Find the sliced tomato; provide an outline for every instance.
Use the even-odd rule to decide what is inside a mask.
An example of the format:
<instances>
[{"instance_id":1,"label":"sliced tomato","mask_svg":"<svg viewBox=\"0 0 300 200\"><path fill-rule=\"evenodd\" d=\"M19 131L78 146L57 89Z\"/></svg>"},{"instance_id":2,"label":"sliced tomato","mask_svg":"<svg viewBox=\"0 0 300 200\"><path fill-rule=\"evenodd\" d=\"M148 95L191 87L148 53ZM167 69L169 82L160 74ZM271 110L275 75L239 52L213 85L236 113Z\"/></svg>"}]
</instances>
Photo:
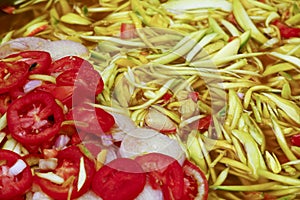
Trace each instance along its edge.
<instances>
[{"instance_id":1,"label":"sliced tomato","mask_svg":"<svg viewBox=\"0 0 300 200\"><path fill-rule=\"evenodd\" d=\"M55 199L68 199L68 193L71 192L71 199L77 198L88 191L90 187L95 171L94 162L88 159L80 150L77 146L70 146L58 152L57 158L58 160L58 165L53 172L64 179L66 181L72 177L75 179L68 184L64 185L55 184L48 180L39 177L35 177L35 181L40 187L42 191L51 197ZM82 187L78 191L78 177L80 165L80 160L83 156L84 162L84 167L86 174L86 178Z\"/></svg>"},{"instance_id":2,"label":"sliced tomato","mask_svg":"<svg viewBox=\"0 0 300 200\"><path fill-rule=\"evenodd\" d=\"M15 58L18 60L16 61L21 61L26 63L30 66L29 70L29 74L42 74L46 73L52 61L51 57L49 53L44 51L23 51L18 53L12 54L5 58Z\"/></svg>"},{"instance_id":3,"label":"sliced tomato","mask_svg":"<svg viewBox=\"0 0 300 200\"><path fill-rule=\"evenodd\" d=\"M161 188L165 200L181 199L183 195L184 187L184 180L182 168L178 162L178 161L171 157L164 154L158 153L150 153L140 156L139 156L134 159L140 164L143 169L147 174L148 180L153 189L157 189Z\"/></svg>"},{"instance_id":4,"label":"sliced tomato","mask_svg":"<svg viewBox=\"0 0 300 200\"><path fill-rule=\"evenodd\" d=\"M121 24L120 33L120 38L123 39L131 39L137 37L136 29L134 24L130 23L123 23Z\"/></svg>"},{"instance_id":5,"label":"sliced tomato","mask_svg":"<svg viewBox=\"0 0 300 200\"><path fill-rule=\"evenodd\" d=\"M112 115L100 108L96 108L91 106L85 105L78 105L74 107L73 107L71 111L66 115L67 119L72 120L74 120L79 123L76 124L76 128L77 128L86 132L91 133L98 135L100 135L104 133L109 131L115 123L115 121Z\"/></svg>"},{"instance_id":6,"label":"sliced tomato","mask_svg":"<svg viewBox=\"0 0 300 200\"><path fill-rule=\"evenodd\" d=\"M9 107L7 111L8 128L13 138L22 144L27 145L38 145L47 142L53 138L59 131L61 124L64 119L64 115L61 107L57 105L54 98L50 93L39 91L30 93L20 98L15 100Z\"/></svg>"},{"instance_id":7,"label":"sliced tomato","mask_svg":"<svg viewBox=\"0 0 300 200\"><path fill-rule=\"evenodd\" d=\"M104 200L132 200L136 198L140 194L144 188L146 181L146 176L141 167L137 162L131 159L125 158L118 158L100 168L100 170L96 172L92 184L92 190L99 196Z\"/></svg>"},{"instance_id":8,"label":"sliced tomato","mask_svg":"<svg viewBox=\"0 0 300 200\"><path fill-rule=\"evenodd\" d=\"M0 169L0 199L3 200L10 200L16 198L18 198L24 194L31 188L32 184L32 175L30 167L26 163L22 158L22 157L15 153L11 151L2 149L1 151L0 149L0 162L1 160ZM26 165L26 166L21 173L15 176L6 171L8 169L14 165L18 160L23 160Z\"/></svg>"},{"instance_id":9,"label":"sliced tomato","mask_svg":"<svg viewBox=\"0 0 300 200\"><path fill-rule=\"evenodd\" d=\"M51 92L55 98L59 100L65 105L69 108L73 107L72 106L72 98L74 87L70 86L58 86L54 88L53 88Z\"/></svg>"},{"instance_id":10,"label":"sliced tomato","mask_svg":"<svg viewBox=\"0 0 300 200\"><path fill-rule=\"evenodd\" d=\"M84 66L79 70L75 69L69 70L67 70L63 72L56 78L56 82L58 86L74 86L76 90L76 93L80 94L81 96L85 96L94 98L97 95L101 93L104 87L104 84L102 79L100 75L97 71L92 68L85 66Z\"/></svg>"},{"instance_id":11,"label":"sliced tomato","mask_svg":"<svg viewBox=\"0 0 300 200\"><path fill-rule=\"evenodd\" d=\"M186 160L183 165L184 179L184 194L182 199L185 200L192 200L196 199L203 200L207 200L208 198L208 183L206 178L204 174L197 166L190 162L191 161Z\"/></svg>"},{"instance_id":12,"label":"sliced tomato","mask_svg":"<svg viewBox=\"0 0 300 200\"><path fill-rule=\"evenodd\" d=\"M10 105L12 101L11 96L7 93L3 93L5 94L1 94L0 97L0 113L2 116L5 112L6 113L7 110L9 105Z\"/></svg>"},{"instance_id":13,"label":"sliced tomato","mask_svg":"<svg viewBox=\"0 0 300 200\"><path fill-rule=\"evenodd\" d=\"M13 90L19 86L23 85L28 77L29 65L24 62L4 62L0 61L0 94L2 94Z\"/></svg>"},{"instance_id":14,"label":"sliced tomato","mask_svg":"<svg viewBox=\"0 0 300 200\"><path fill-rule=\"evenodd\" d=\"M90 68L94 68L93 67L89 62L84 59L77 56L67 56L53 62L48 71L49 74L54 73L59 73L69 70L74 69L78 70L80 67L85 66Z\"/></svg>"}]
</instances>

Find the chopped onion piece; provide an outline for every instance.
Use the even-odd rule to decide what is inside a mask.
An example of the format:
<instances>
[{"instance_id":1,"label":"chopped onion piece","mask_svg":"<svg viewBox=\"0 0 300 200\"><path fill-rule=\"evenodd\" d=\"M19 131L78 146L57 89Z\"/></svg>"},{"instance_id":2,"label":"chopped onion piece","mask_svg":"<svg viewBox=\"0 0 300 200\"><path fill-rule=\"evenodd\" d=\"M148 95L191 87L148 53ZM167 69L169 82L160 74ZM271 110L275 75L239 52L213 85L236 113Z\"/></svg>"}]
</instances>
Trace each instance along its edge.
<instances>
[{"instance_id":1,"label":"chopped onion piece","mask_svg":"<svg viewBox=\"0 0 300 200\"><path fill-rule=\"evenodd\" d=\"M24 85L23 89L25 93L27 93L33 90L42 85L42 81L40 80L32 80L28 82Z\"/></svg>"},{"instance_id":2,"label":"chopped onion piece","mask_svg":"<svg viewBox=\"0 0 300 200\"><path fill-rule=\"evenodd\" d=\"M10 167L9 169L9 173L13 175L13 176L17 176L18 175L25 169L27 165L26 164L22 159L18 159L15 164Z\"/></svg>"},{"instance_id":3,"label":"chopped onion piece","mask_svg":"<svg viewBox=\"0 0 300 200\"><path fill-rule=\"evenodd\" d=\"M165 199L163 197L162 191L159 189L154 189L149 185L148 184L146 185L145 186L143 190L135 200L153 200L153 199L157 200L161 200Z\"/></svg>"},{"instance_id":4,"label":"chopped onion piece","mask_svg":"<svg viewBox=\"0 0 300 200\"><path fill-rule=\"evenodd\" d=\"M39 168L43 170L53 170L57 167L58 161L57 163L57 158L49 158L47 159L39 159Z\"/></svg>"},{"instance_id":5,"label":"chopped onion piece","mask_svg":"<svg viewBox=\"0 0 300 200\"><path fill-rule=\"evenodd\" d=\"M77 191L79 191L83 186L86 180L86 172L84 164L84 159L82 156L80 159L80 165L78 178Z\"/></svg>"},{"instance_id":6,"label":"chopped onion piece","mask_svg":"<svg viewBox=\"0 0 300 200\"><path fill-rule=\"evenodd\" d=\"M145 122L149 127L154 129L163 133L167 133L176 132L176 125L169 117L164 114L160 112L155 109L149 109L149 111L145 117Z\"/></svg>"},{"instance_id":7,"label":"chopped onion piece","mask_svg":"<svg viewBox=\"0 0 300 200\"><path fill-rule=\"evenodd\" d=\"M37 172L36 171L35 175L41 178L47 179L48 180L54 183L58 184L62 184L64 183L64 179L56 174L52 172L43 173Z\"/></svg>"},{"instance_id":8,"label":"chopped onion piece","mask_svg":"<svg viewBox=\"0 0 300 200\"><path fill-rule=\"evenodd\" d=\"M70 141L70 137L66 135L59 135L56 140L55 143L54 147L59 150L64 148L68 143Z\"/></svg>"},{"instance_id":9,"label":"chopped onion piece","mask_svg":"<svg viewBox=\"0 0 300 200\"><path fill-rule=\"evenodd\" d=\"M0 143L3 141L6 136L6 133L4 132L0 132Z\"/></svg>"}]
</instances>

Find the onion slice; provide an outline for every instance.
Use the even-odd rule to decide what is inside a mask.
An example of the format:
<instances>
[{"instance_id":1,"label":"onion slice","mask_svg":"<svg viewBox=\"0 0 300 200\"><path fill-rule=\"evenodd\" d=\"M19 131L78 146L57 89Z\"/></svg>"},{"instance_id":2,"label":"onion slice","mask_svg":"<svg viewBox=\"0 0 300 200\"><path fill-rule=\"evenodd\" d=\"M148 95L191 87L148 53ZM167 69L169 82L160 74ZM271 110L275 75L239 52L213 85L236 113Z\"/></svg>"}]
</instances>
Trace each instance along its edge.
<instances>
[{"instance_id":1,"label":"onion slice","mask_svg":"<svg viewBox=\"0 0 300 200\"><path fill-rule=\"evenodd\" d=\"M24 92L27 93L31 91L32 91L38 87L42 85L42 81L40 80L31 80L27 82L23 87Z\"/></svg>"},{"instance_id":2,"label":"onion slice","mask_svg":"<svg viewBox=\"0 0 300 200\"><path fill-rule=\"evenodd\" d=\"M14 175L12 176L16 176L20 174L25 169L27 165L26 164L22 159L18 159L15 164L10 167L9 170L9 174Z\"/></svg>"},{"instance_id":3,"label":"onion slice","mask_svg":"<svg viewBox=\"0 0 300 200\"><path fill-rule=\"evenodd\" d=\"M162 133L172 133L176 132L176 125L169 117L164 114L160 112L155 109L149 109L149 111L145 117L145 122L149 127L154 129Z\"/></svg>"},{"instance_id":4,"label":"onion slice","mask_svg":"<svg viewBox=\"0 0 300 200\"><path fill-rule=\"evenodd\" d=\"M120 147L119 152L121 157L132 158L147 153L155 152L164 154L172 157L177 160L182 165L185 159L185 154L181 147L176 140L172 139L167 136L160 133L154 130L145 128L138 128L133 130L130 135L126 135L123 140Z\"/></svg>"}]
</instances>

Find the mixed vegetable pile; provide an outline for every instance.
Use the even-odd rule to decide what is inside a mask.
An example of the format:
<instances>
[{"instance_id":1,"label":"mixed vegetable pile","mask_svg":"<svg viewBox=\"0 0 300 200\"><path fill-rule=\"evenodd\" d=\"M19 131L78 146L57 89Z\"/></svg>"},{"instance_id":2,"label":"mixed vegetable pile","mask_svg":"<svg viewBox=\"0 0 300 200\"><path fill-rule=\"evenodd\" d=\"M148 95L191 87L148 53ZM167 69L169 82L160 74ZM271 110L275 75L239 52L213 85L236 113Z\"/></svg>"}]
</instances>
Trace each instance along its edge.
<instances>
[{"instance_id":1,"label":"mixed vegetable pile","mask_svg":"<svg viewBox=\"0 0 300 200\"><path fill-rule=\"evenodd\" d=\"M19 0L13 5L2 7L3 11L17 18L29 13L36 19L24 19L3 35L0 49L1 63L1 115L1 150L7 158L0 159L3 180L9 182L28 177L22 187L14 187L14 194L25 195L27 199L37 199L46 195L58 199L78 198L129 199L298 199L300 195L300 88L300 5L298 1L288 0L218 0L208 1L202 0L138 1L103 0L97 1L37 0L25 1ZM76 45L65 39L85 44L89 52ZM29 187L28 179L33 181L33 187ZM33 176L27 172L30 165ZM43 39L58 40L51 43ZM22 192L17 193L15 188L21 188ZM64 50L58 50L60 42ZM62 58L59 51L64 51Z\"/></svg>"}]
</instances>

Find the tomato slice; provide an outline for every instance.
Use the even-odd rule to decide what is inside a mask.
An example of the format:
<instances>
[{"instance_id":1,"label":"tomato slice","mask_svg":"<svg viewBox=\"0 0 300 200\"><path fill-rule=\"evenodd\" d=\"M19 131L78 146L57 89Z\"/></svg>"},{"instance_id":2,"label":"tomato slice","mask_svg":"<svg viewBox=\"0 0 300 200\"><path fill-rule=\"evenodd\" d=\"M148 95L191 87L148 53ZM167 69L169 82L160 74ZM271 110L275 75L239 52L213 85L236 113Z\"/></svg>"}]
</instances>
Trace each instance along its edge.
<instances>
[{"instance_id":1,"label":"tomato slice","mask_svg":"<svg viewBox=\"0 0 300 200\"><path fill-rule=\"evenodd\" d=\"M58 165L53 172L62 177L65 181L73 177L75 181L71 181L69 184L63 185L55 184L48 180L39 177L35 177L34 181L39 185L42 191L51 197L55 199L68 199L68 194L71 189L71 199L77 198L82 195L88 191L92 182L92 179L95 173L94 162L88 159L80 150L77 146L71 146L58 152L57 158L58 160ZM84 166L86 173L86 178L84 184L79 191L77 187L78 181L78 177L80 164L80 160L83 156L84 160Z\"/></svg>"},{"instance_id":2,"label":"tomato slice","mask_svg":"<svg viewBox=\"0 0 300 200\"><path fill-rule=\"evenodd\" d=\"M64 115L61 107L57 105L54 98L50 93L39 91L30 93L16 100L8 107L7 114L8 128L13 138L25 145L38 145L50 140L58 133L62 122L64 119Z\"/></svg>"},{"instance_id":3,"label":"tomato slice","mask_svg":"<svg viewBox=\"0 0 300 200\"><path fill-rule=\"evenodd\" d=\"M196 199L203 200L207 200L208 198L208 183L206 178L203 172L195 165L186 159L183 165L184 179L184 195L182 199L187 200L192 200Z\"/></svg>"},{"instance_id":4,"label":"tomato slice","mask_svg":"<svg viewBox=\"0 0 300 200\"><path fill-rule=\"evenodd\" d=\"M2 94L10 91L25 83L26 80L28 76L29 65L24 62L4 62L0 61L0 94Z\"/></svg>"},{"instance_id":5,"label":"tomato slice","mask_svg":"<svg viewBox=\"0 0 300 200\"><path fill-rule=\"evenodd\" d=\"M90 68L94 68L93 67L89 62L82 58L75 56L67 56L53 62L48 71L49 74L53 73L57 73L62 72L73 69L77 69L77 70L81 67L85 66Z\"/></svg>"},{"instance_id":6,"label":"tomato slice","mask_svg":"<svg viewBox=\"0 0 300 200\"><path fill-rule=\"evenodd\" d=\"M151 186L155 189L161 188L165 200L181 199L183 195L184 187L184 180L182 168L178 162L178 161L171 157L164 154L158 153L150 153L140 156L136 157L135 159L142 167L145 172L147 172L149 182Z\"/></svg>"},{"instance_id":7,"label":"tomato slice","mask_svg":"<svg viewBox=\"0 0 300 200\"><path fill-rule=\"evenodd\" d=\"M100 170L96 172L92 184L92 190L99 196L104 200L132 200L136 198L142 191L145 185L146 181L146 175L140 165L135 161L131 159L125 158L118 158L100 168Z\"/></svg>"},{"instance_id":8,"label":"tomato slice","mask_svg":"<svg viewBox=\"0 0 300 200\"><path fill-rule=\"evenodd\" d=\"M100 135L104 133L109 131L115 123L115 121L112 115L100 108L95 108L91 106L85 105L80 105L73 107L71 111L66 115L67 119L72 120L74 120L78 122L82 122L76 124L76 128L77 128L84 131L98 135Z\"/></svg>"},{"instance_id":9,"label":"tomato slice","mask_svg":"<svg viewBox=\"0 0 300 200\"><path fill-rule=\"evenodd\" d=\"M72 106L72 98L74 87L70 86L56 86L51 92L55 98L59 100L65 105L69 108L73 107Z\"/></svg>"},{"instance_id":10,"label":"tomato slice","mask_svg":"<svg viewBox=\"0 0 300 200\"><path fill-rule=\"evenodd\" d=\"M14 54L12 54L5 58L15 58L19 60L17 61L22 61L26 63L30 66L29 70L29 74L41 74L46 73L47 70L51 64L52 60L50 55L48 52L42 51L24 51Z\"/></svg>"},{"instance_id":11,"label":"tomato slice","mask_svg":"<svg viewBox=\"0 0 300 200\"><path fill-rule=\"evenodd\" d=\"M67 70L63 72L56 78L56 82L58 86L74 86L76 89L76 93L89 98L91 97L94 98L96 94L97 95L101 93L104 87L104 84L102 79L99 73L95 70L94 69L87 66L82 66L79 70L77 69Z\"/></svg>"},{"instance_id":12,"label":"tomato slice","mask_svg":"<svg viewBox=\"0 0 300 200\"><path fill-rule=\"evenodd\" d=\"M3 200L9 200L20 197L21 196L31 188L32 184L32 175L30 167L26 163L22 158L22 157L15 153L11 151L2 149L1 151L0 149L0 159L1 163L0 166L0 199ZM19 174L15 176L12 175L4 169L8 169L16 163L19 159L24 161L26 165L25 169Z\"/></svg>"}]
</instances>

